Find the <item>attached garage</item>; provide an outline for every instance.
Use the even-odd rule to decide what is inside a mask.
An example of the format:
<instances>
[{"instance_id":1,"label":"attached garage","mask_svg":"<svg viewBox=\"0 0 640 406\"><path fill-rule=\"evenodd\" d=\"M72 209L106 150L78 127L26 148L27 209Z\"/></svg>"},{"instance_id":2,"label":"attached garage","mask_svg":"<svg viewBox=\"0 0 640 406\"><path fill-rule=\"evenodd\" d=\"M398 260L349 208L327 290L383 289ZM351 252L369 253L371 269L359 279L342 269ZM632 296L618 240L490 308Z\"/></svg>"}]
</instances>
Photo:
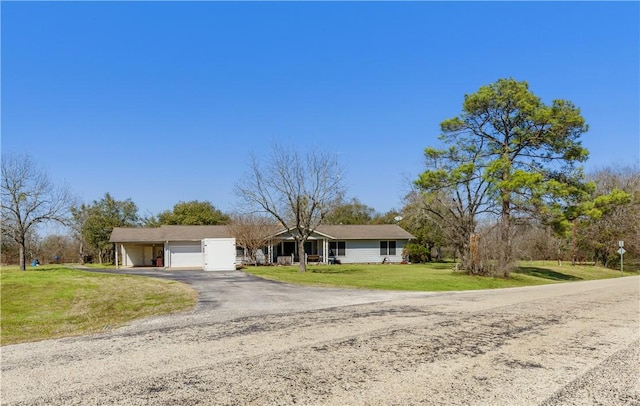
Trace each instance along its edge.
<instances>
[{"instance_id":1,"label":"attached garage","mask_svg":"<svg viewBox=\"0 0 640 406\"><path fill-rule=\"evenodd\" d=\"M167 245L167 252L169 261L167 262L166 266L172 268L202 268L203 262L202 245L200 240L196 242L172 242Z\"/></svg>"},{"instance_id":2,"label":"attached garage","mask_svg":"<svg viewBox=\"0 0 640 406\"><path fill-rule=\"evenodd\" d=\"M235 270L236 260L236 253L235 238L231 237L228 226L191 226L164 225L156 228L114 228L110 239L116 246L116 261L123 266L154 266L164 268L202 269L209 271L220 271Z\"/></svg>"}]
</instances>

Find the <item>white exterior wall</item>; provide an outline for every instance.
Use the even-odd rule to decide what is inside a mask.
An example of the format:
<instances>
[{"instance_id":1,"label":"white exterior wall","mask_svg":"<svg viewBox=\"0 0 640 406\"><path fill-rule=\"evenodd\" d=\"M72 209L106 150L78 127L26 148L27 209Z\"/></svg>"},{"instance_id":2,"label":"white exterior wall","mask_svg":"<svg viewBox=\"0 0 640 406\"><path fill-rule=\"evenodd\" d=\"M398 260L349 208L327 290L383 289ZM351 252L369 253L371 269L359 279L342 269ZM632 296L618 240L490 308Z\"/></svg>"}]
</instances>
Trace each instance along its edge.
<instances>
[{"instance_id":1,"label":"white exterior wall","mask_svg":"<svg viewBox=\"0 0 640 406\"><path fill-rule=\"evenodd\" d=\"M203 267L205 271L231 271L236 269L236 251L235 238L215 238L211 239L205 239L202 241L203 261Z\"/></svg>"},{"instance_id":2,"label":"white exterior wall","mask_svg":"<svg viewBox=\"0 0 640 406\"><path fill-rule=\"evenodd\" d=\"M406 240L390 240L392 241L396 241L396 255L380 255L380 240L346 240L346 256L336 256L342 263L382 263L385 257L387 258L387 262L394 263L400 263L402 260L402 252L407 242Z\"/></svg>"},{"instance_id":3,"label":"white exterior wall","mask_svg":"<svg viewBox=\"0 0 640 406\"><path fill-rule=\"evenodd\" d=\"M142 246L128 245L122 244L122 266L140 266L144 265L144 254Z\"/></svg>"},{"instance_id":4,"label":"white exterior wall","mask_svg":"<svg viewBox=\"0 0 640 406\"><path fill-rule=\"evenodd\" d=\"M236 270L235 238L214 238L201 241L192 241L170 242L164 246L157 244L153 248L152 245L119 244L119 250L122 266L152 266L151 260L163 252L163 267L184 268L193 268L209 270ZM204 243L210 243L213 247L208 251L204 250Z\"/></svg>"}]
</instances>

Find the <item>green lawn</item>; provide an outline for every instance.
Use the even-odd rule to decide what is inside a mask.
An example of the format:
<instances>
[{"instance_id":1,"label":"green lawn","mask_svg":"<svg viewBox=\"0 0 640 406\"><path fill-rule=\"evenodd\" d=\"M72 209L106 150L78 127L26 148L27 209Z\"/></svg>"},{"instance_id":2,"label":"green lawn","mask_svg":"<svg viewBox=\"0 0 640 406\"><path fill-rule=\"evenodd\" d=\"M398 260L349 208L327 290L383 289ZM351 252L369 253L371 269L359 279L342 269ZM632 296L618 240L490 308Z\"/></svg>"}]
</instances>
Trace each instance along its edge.
<instances>
[{"instance_id":1,"label":"green lawn","mask_svg":"<svg viewBox=\"0 0 640 406\"><path fill-rule=\"evenodd\" d=\"M169 313L193 308L197 301L197 293L189 286L178 282L134 276L102 274L70 269L57 265L47 265L34 268L28 267L27 271L19 271L17 267L2 267L0 272L1 306L1 345L98 332L120 326L131 320L149 316Z\"/></svg>"},{"instance_id":2,"label":"green lawn","mask_svg":"<svg viewBox=\"0 0 640 406\"><path fill-rule=\"evenodd\" d=\"M1 308L1 344L3 345L97 332L114 328L134 319L192 309L197 301L197 293L187 285L177 282L143 277L95 273L66 268L61 265L45 265L22 272L16 267L4 267L0 270ZM510 279L477 277L454 272L452 263L443 263L400 265L309 265L307 273L301 274L295 266L246 267L244 271L268 279L297 284L317 286L416 291L448 291L502 288L607 278L620 277L619 271L590 266L557 265L553 262L523 262ZM624 273L632 276L638 273Z\"/></svg>"},{"instance_id":3,"label":"green lawn","mask_svg":"<svg viewBox=\"0 0 640 406\"><path fill-rule=\"evenodd\" d=\"M370 265L354 264L330 265L309 265L306 273L298 273L298 266L274 266L246 267L244 271L266 279L290 283L314 286L347 287L373 289L416 291L449 291L504 288L574 281L620 277L620 272L599 267L587 266L558 265L554 262L522 262L518 271L513 273L510 279L471 276L453 270L454 263L439 263L399 265L386 265L374 264Z\"/></svg>"}]
</instances>

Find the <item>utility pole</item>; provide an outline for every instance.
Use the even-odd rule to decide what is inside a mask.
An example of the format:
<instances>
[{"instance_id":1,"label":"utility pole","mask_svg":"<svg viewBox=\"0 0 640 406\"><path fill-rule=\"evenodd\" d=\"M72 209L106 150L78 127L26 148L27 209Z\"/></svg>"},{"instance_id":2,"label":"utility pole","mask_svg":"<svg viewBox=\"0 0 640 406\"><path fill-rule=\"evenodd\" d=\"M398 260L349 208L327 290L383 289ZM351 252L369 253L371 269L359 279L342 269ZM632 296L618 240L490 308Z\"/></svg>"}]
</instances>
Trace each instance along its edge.
<instances>
[{"instance_id":1,"label":"utility pole","mask_svg":"<svg viewBox=\"0 0 640 406\"><path fill-rule=\"evenodd\" d=\"M577 241L576 243L577 237L577 217L573 219L573 250L572 265L576 266L577 256Z\"/></svg>"}]
</instances>

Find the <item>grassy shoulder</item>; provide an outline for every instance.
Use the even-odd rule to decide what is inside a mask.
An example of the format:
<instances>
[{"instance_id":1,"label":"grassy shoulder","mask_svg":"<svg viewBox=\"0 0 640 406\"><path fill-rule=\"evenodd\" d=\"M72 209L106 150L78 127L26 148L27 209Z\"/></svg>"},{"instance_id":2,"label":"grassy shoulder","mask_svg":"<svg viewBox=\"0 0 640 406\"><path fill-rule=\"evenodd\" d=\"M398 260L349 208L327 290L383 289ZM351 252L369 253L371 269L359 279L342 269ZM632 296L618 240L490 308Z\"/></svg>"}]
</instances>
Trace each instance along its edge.
<instances>
[{"instance_id":1,"label":"grassy shoulder","mask_svg":"<svg viewBox=\"0 0 640 406\"><path fill-rule=\"evenodd\" d=\"M340 287L409 291L449 291L472 290L516 287L575 281L620 277L620 272L600 267L590 266L574 266L567 264L559 266L554 262L533 261L521 263L517 271L509 279L472 276L454 271L454 263L438 263L399 265L361 264L325 265L309 265L306 273L298 273L298 266L246 267L244 271L263 278L283 282L313 286ZM635 273L625 273L625 275L634 275Z\"/></svg>"},{"instance_id":2,"label":"grassy shoulder","mask_svg":"<svg viewBox=\"0 0 640 406\"><path fill-rule=\"evenodd\" d=\"M46 265L21 271L16 267L2 267L0 272L1 306L1 344L5 345L31 341L93 333L117 327L135 319L174 312L193 308L197 301L197 293L189 286L178 282L135 276L94 273L66 268L64 266Z\"/></svg>"},{"instance_id":3,"label":"grassy shoulder","mask_svg":"<svg viewBox=\"0 0 640 406\"><path fill-rule=\"evenodd\" d=\"M2 345L93 333L118 327L134 319L192 309L197 301L197 293L189 286L178 282L144 277L87 272L54 265L45 265L22 272L16 267L4 267L0 270L1 340ZM316 286L415 291L454 291L503 288L619 277L620 271L591 266L558 265L554 262L522 262L510 279L469 276L453 270L453 263L442 263L399 265L309 265L307 273L301 274L296 266L246 267L246 272L268 279L289 283ZM624 275L638 275L626 271Z\"/></svg>"}]
</instances>

